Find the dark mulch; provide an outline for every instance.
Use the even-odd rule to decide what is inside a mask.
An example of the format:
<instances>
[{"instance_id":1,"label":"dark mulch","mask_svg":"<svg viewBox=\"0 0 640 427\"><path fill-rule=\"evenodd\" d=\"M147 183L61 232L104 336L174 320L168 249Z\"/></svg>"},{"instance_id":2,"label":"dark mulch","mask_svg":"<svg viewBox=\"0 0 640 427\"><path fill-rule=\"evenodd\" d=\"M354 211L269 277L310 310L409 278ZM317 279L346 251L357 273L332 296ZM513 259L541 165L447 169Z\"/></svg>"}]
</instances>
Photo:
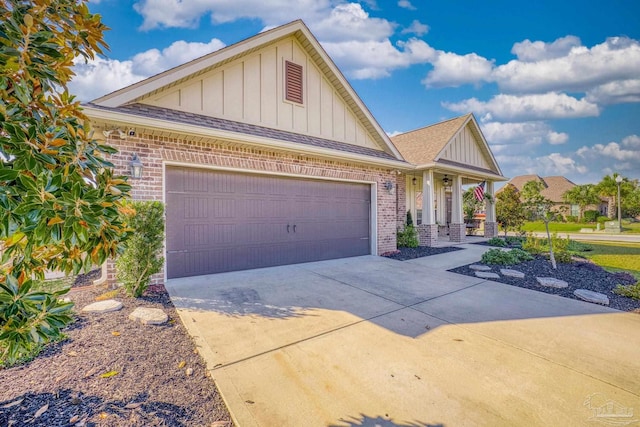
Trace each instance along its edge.
<instances>
[{"instance_id":1,"label":"dark mulch","mask_svg":"<svg viewBox=\"0 0 640 427\"><path fill-rule=\"evenodd\" d=\"M162 285L153 287L143 298L135 299L120 295L116 298L124 303L124 308L117 312L102 314L78 314L76 321L65 330L66 341L47 346L41 355L31 362L21 366L0 370L0 426L209 426L224 427L231 426L230 416L203 362L180 320ZM137 306L163 308L169 315L170 323L160 326L146 326L128 319L128 315ZM78 311L107 289L86 287L68 294L75 303ZM104 378L100 375L114 371L116 375ZM191 368L194 372L187 376L187 368Z\"/></svg>"},{"instance_id":2,"label":"dark mulch","mask_svg":"<svg viewBox=\"0 0 640 427\"><path fill-rule=\"evenodd\" d=\"M434 247L421 246L414 248L409 248L403 247L398 249L398 250L382 254L382 256L396 260L403 261L428 256L460 250L463 249L458 247L453 246L449 247Z\"/></svg>"},{"instance_id":3,"label":"dark mulch","mask_svg":"<svg viewBox=\"0 0 640 427\"><path fill-rule=\"evenodd\" d=\"M612 293L617 284L628 285L636 283L634 277L625 273L609 273L599 266L587 261L577 261L567 264L557 263L557 271L553 269L549 260L541 256L537 256L533 261L527 261L514 266L489 265L492 272L499 274L500 278L490 280L512 285L558 295L569 298L578 299L573 293L576 289L585 289L605 294L609 299L610 303L609 307L625 311L632 311L640 308L640 301ZM541 286L536 282L536 277L552 277L566 281L570 287L562 289L550 288ZM513 278L500 275L500 269L507 268L517 270L526 274L524 279ZM448 271L475 277L475 272L467 266L463 266Z\"/></svg>"}]
</instances>

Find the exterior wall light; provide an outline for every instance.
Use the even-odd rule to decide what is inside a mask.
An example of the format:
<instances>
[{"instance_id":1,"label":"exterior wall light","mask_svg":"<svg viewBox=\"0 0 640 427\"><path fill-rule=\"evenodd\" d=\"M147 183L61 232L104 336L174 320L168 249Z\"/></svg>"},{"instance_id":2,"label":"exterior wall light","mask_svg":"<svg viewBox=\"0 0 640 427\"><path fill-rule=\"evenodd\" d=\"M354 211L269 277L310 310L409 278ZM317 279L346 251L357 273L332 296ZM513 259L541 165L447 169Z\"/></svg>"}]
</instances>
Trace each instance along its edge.
<instances>
[{"instance_id":1,"label":"exterior wall light","mask_svg":"<svg viewBox=\"0 0 640 427\"><path fill-rule=\"evenodd\" d=\"M144 168L143 164L136 153L134 153L131 161L129 164L131 177L135 179L142 179L143 169Z\"/></svg>"},{"instance_id":2,"label":"exterior wall light","mask_svg":"<svg viewBox=\"0 0 640 427\"><path fill-rule=\"evenodd\" d=\"M386 190L387 190L389 194L393 194L394 190L394 186L393 182L389 181L386 181L383 185Z\"/></svg>"}]
</instances>

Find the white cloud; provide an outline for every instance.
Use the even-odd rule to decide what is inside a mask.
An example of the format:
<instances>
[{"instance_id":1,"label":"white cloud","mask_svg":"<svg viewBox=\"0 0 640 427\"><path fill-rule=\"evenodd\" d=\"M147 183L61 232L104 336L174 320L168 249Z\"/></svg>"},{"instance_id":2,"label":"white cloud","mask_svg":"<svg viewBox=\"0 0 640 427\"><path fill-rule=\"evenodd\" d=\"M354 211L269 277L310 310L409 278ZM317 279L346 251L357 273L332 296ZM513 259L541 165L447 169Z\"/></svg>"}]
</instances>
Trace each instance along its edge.
<instances>
[{"instance_id":1,"label":"white cloud","mask_svg":"<svg viewBox=\"0 0 640 427\"><path fill-rule=\"evenodd\" d=\"M443 103L443 107L456 112L465 113L471 111L481 116L487 114L498 120L510 121L556 119L598 116L600 112L598 106L583 99L577 99L565 94L551 92L544 94L522 95L510 95L500 94L495 96L490 100L486 102L473 98L456 103Z\"/></svg>"},{"instance_id":2,"label":"white cloud","mask_svg":"<svg viewBox=\"0 0 640 427\"><path fill-rule=\"evenodd\" d=\"M512 123L490 122L481 124L482 131L489 143L493 146L498 147L497 151L503 150L505 146L514 145L537 145L546 142L553 145L562 144L568 141L569 135L565 133L559 133L552 130L546 122L538 121L531 122L516 122Z\"/></svg>"},{"instance_id":3,"label":"white cloud","mask_svg":"<svg viewBox=\"0 0 640 427\"><path fill-rule=\"evenodd\" d=\"M592 171L597 171L601 174L616 172L623 172L627 171L637 177L638 171L640 171L640 136L636 135L630 135L623 138L620 144L614 141L604 144L596 144L592 146L583 146L576 151L576 156L583 160L585 163L589 164Z\"/></svg>"},{"instance_id":4,"label":"white cloud","mask_svg":"<svg viewBox=\"0 0 640 427\"><path fill-rule=\"evenodd\" d=\"M623 149L621 145L615 142L610 142L607 144L596 144L591 147L584 146L577 151L578 155L584 158L591 159L596 159L600 156L603 156L615 159L621 161L628 161L637 159L640 166L640 150Z\"/></svg>"},{"instance_id":5,"label":"white cloud","mask_svg":"<svg viewBox=\"0 0 640 427\"><path fill-rule=\"evenodd\" d=\"M194 59L224 47L224 43L217 39L213 39L208 43L177 41L161 51L157 49L151 49L136 55L130 60L122 61L97 57L93 60L86 62L82 59L77 59L74 68L75 75L69 86L70 92L76 94L81 101L88 101L139 81L145 78Z\"/></svg>"},{"instance_id":6,"label":"white cloud","mask_svg":"<svg viewBox=\"0 0 640 427\"><path fill-rule=\"evenodd\" d=\"M416 9L411 3L409 0L399 0L398 2L398 6L409 10L416 10Z\"/></svg>"},{"instance_id":7,"label":"white cloud","mask_svg":"<svg viewBox=\"0 0 640 427\"><path fill-rule=\"evenodd\" d=\"M332 58L345 70L346 74L355 79L379 78L389 76L392 69L404 68L414 64L428 62L435 54L435 50L422 41L415 39L400 43L396 48L388 39L384 41L356 41L336 43L324 43L324 47Z\"/></svg>"},{"instance_id":8,"label":"white cloud","mask_svg":"<svg viewBox=\"0 0 640 427\"><path fill-rule=\"evenodd\" d=\"M381 41L386 39L393 34L395 25L384 19L370 17L360 4L356 3L346 3L337 5L328 14L325 18L310 24L316 36L324 42L351 41L367 41L372 40Z\"/></svg>"},{"instance_id":9,"label":"white cloud","mask_svg":"<svg viewBox=\"0 0 640 427\"><path fill-rule=\"evenodd\" d=\"M596 87L586 92L586 99L592 102L602 104L612 104L625 103L640 102L640 79L632 79L628 80L622 80L610 82Z\"/></svg>"},{"instance_id":10,"label":"white cloud","mask_svg":"<svg viewBox=\"0 0 640 427\"><path fill-rule=\"evenodd\" d=\"M582 91L586 91L601 85L620 80L637 79L640 66L640 42L626 37L612 37L602 43L589 48L582 46L571 46L570 50L563 56L556 57L552 55L563 53L561 48L552 49L547 46L539 52L519 45L517 50L526 57L527 61L515 60L497 67L493 72L493 78L498 84L501 90L512 92ZM568 48L571 43L565 43L562 48ZM534 59L537 55L540 59L533 62L527 62Z\"/></svg>"},{"instance_id":11,"label":"white cloud","mask_svg":"<svg viewBox=\"0 0 640 427\"><path fill-rule=\"evenodd\" d=\"M533 42L528 39L514 44L511 52L517 56L520 61L527 62L533 62L562 57L570 53L571 49L581 45L581 40L577 37L569 35L558 39L551 43L546 43L542 41L537 41Z\"/></svg>"},{"instance_id":12,"label":"white cloud","mask_svg":"<svg viewBox=\"0 0 640 427\"><path fill-rule=\"evenodd\" d=\"M413 20L409 27L406 28L401 31L402 34L414 34L418 36L421 36L425 34L429 31L429 26L425 24L423 24L419 21L417 20Z\"/></svg>"},{"instance_id":13,"label":"white cloud","mask_svg":"<svg viewBox=\"0 0 640 427\"><path fill-rule=\"evenodd\" d=\"M535 157L523 155L497 155L496 159L499 163L504 171L513 171L512 173L504 172L511 176L530 174L536 174L542 176L555 176L560 175L568 177L570 180L574 176L578 177L590 171L585 165L578 162L570 156L555 152L547 155Z\"/></svg>"},{"instance_id":14,"label":"white cloud","mask_svg":"<svg viewBox=\"0 0 640 427\"><path fill-rule=\"evenodd\" d=\"M396 130L392 132L386 132L387 136L392 137L399 135L403 133L405 133L401 131Z\"/></svg>"},{"instance_id":15,"label":"white cloud","mask_svg":"<svg viewBox=\"0 0 640 427\"><path fill-rule=\"evenodd\" d=\"M421 82L428 87L456 87L470 83L477 83L490 80L493 67L493 60L489 60L474 53L464 55L460 55L450 52L446 52L438 51L436 58L432 63L434 67Z\"/></svg>"},{"instance_id":16,"label":"white cloud","mask_svg":"<svg viewBox=\"0 0 640 427\"><path fill-rule=\"evenodd\" d=\"M625 147L636 148L640 149L640 136L633 134L635 135L630 135L622 139L622 145Z\"/></svg>"}]
</instances>

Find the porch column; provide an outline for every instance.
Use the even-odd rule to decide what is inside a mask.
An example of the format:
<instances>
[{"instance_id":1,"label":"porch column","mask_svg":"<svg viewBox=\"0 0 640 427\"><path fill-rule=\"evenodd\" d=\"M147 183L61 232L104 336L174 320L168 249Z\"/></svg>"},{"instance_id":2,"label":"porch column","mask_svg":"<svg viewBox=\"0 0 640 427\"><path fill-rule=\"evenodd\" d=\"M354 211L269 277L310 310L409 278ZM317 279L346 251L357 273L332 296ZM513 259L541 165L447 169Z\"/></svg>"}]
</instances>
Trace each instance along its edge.
<instances>
[{"instance_id":1,"label":"porch column","mask_svg":"<svg viewBox=\"0 0 640 427\"><path fill-rule=\"evenodd\" d=\"M435 184L432 170L424 170L422 178L422 222L418 229L419 242L421 246L434 246L437 241L437 226L435 222L434 201Z\"/></svg>"},{"instance_id":2,"label":"porch column","mask_svg":"<svg viewBox=\"0 0 640 427\"><path fill-rule=\"evenodd\" d=\"M494 181L487 181L486 186L485 193L491 196L492 200L485 199L485 212L484 237L490 238L498 236L498 228L496 220L496 215L494 193Z\"/></svg>"},{"instance_id":3,"label":"porch column","mask_svg":"<svg viewBox=\"0 0 640 427\"><path fill-rule=\"evenodd\" d=\"M450 237L450 241L455 242L461 242L465 240L466 228L463 216L463 203L461 183L461 177L458 175L454 175L452 181L452 217L449 229Z\"/></svg>"}]
</instances>

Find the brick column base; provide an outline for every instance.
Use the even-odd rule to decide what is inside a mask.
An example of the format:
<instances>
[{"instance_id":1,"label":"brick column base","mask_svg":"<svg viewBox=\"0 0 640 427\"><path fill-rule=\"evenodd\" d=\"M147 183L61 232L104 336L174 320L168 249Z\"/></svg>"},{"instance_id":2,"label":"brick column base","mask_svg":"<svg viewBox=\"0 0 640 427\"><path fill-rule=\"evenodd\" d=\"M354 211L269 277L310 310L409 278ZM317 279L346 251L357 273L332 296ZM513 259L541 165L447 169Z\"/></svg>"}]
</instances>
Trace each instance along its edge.
<instances>
[{"instance_id":1,"label":"brick column base","mask_svg":"<svg viewBox=\"0 0 640 427\"><path fill-rule=\"evenodd\" d=\"M428 246L430 247L435 246L438 240L438 226L435 224L419 224L418 227L418 237L420 246Z\"/></svg>"},{"instance_id":2,"label":"brick column base","mask_svg":"<svg viewBox=\"0 0 640 427\"><path fill-rule=\"evenodd\" d=\"M484 227L484 237L488 238L492 238L498 236L498 226L497 222L485 222Z\"/></svg>"},{"instance_id":3,"label":"brick column base","mask_svg":"<svg viewBox=\"0 0 640 427\"><path fill-rule=\"evenodd\" d=\"M449 238L451 242L462 242L465 240L466 228L466 223L459 224L451 223L449 226Z\"/></svg>"}]
</instances>

